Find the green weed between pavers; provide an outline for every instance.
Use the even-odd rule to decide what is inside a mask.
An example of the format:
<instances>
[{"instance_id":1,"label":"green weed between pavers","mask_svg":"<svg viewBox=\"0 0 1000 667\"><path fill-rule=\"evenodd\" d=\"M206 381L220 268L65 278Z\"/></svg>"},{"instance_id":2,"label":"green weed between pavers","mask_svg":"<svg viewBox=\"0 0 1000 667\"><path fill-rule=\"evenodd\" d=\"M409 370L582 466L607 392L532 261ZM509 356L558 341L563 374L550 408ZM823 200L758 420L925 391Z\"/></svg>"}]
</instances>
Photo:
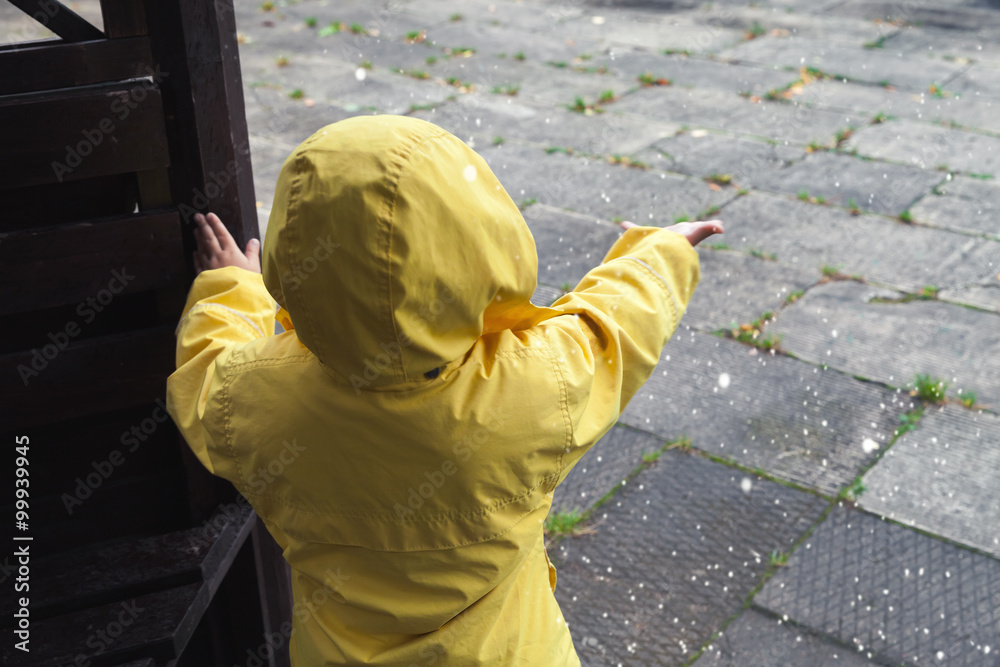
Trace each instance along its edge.
<instances>
[{"instance_id":1,"label":"green weed between pavers","mask_svg":"<svg viewBox=\"0 0 1000 667\"><path fill-rule=\"evenodd\" d=\"M544 530L546 534L554 536L559 535L561 536L582 534L588 530L580 528L580 524L585 520L585 515L575 509L564 512L555 512L549 514L544 523Z\"/></svg>"},{"instance_id":2,"label":"green weed between pavers","mask_svg":"<svg viewBox=\"0 0 1000 667\"><path fill-rule=\"evenodd\" d=\"M900 221L908 224L912 224L913 220L911 212L907 209L900 213L898 217Z\"/></svg>"},{"instance_id":3,"label":"green weed between pavers","mask_svg":"<svg viewBox=\"0 0 1000 667\"><path fill-rule=\"evenodd\" d=\"M289 98L297 100L304 98L304 92L300 89L294 89L289 94Z\"/></svg>"},{"instance_id":4,"label":"green weed between pavers","mask_svg":"<svg viewBox=\"0 0 1000 667\"><path fill-rule=\"evenodd\" d=\"M879 49L884 47L884 44L888 36L884 35L879 37L875 40L868 42L863 45L867 49Z\"/></svg>"},{"instance_id":5,"label":"green weed between pavers","mask_svg":"<svg viewBox=\"0 0 1000 667\"><path fill-rule=\"evenodd\" d=\"M772 261L776 261L776 255L773 253L766 253L761 249L757 248L753 248L748 251L750 255L756 258L764 260Z\"/></svg>"},{"instance_id":6,"label":"green weed between pavers","mask_svg":"<svg viewBox=\"0 0 1000 667\"><path fill-rule=\"evenodd\" d=\"M630 158L630 157L618 154L616 154L609 156L608 163L644 170L649 168L649 165L641 161Z\"/></svg>"},{"instance_id":7,"label":"green weed between pavers","mask_svg":"<svg viewBox=\"0 0 1000 667\"><path fill-rule=\"evenodd\" d=\"M924 414L924 408L920 407L912 410L906 413L899 415L900 426L894 430L894 438L906 433L915 430Z\"/></svg>"},{"instance_id":8,"label":"green weed between pavers","mask_svg":"<svg viewBox=\"0 0 1000 667\"><path fill-rule=\"evenodd\" d=\"M513 59L520 61L525 61L526 57L524 53L520 51L513 55Z\"/></svg>"},{"instance_id":9,"label":"green weed between pavers","mask_svg":"<svg viewBox=\"0 0 1000 667\"><path fill-rule=\"evenodd\" d=\"M764 35L766 31L763 27L758 21L754 20L751 26L745 34L745 40L752 40Z\"/></svg>"},{"instance_id":10,"label":"green weed between pavers","mask_svg":"<svg viewBox=\"0 0 1000 667\"><path fill-rule=\"evenodd\" d=\"M316 28L318 24L317 18L313 17L308 17L304 19L305 25L309 28Z\"/></svg>"},{"instance_id":11,"label":"green weed between pavers","mask_svg":"<svg viewBox=\"0 0 1000 667\"><path fill-rule=\"evenodd\" d=\"M703 211L698 215L698 220L704 220L712 218L718 214L721 210L721 207L717 205L714 205L709 207Z\"/></svg>"},{"instance_id":12,"label":"green weed between pavers","mask_svg":"<svg viewBox=\"0 0 1000 667\"><path fill-rule=\"evenodd\" d=\"M454 57L471 57L477 52L476 48L463 46L461 47L444 48L445 54Z\"/></svg>"},{"instance_id":13,"label":"green weed between pavers","mask_svg":"<svg viewBox=\"0 0 1000 667\"><path fill-rule=\"evenodd\" d=\"M418 31L411 31L406 33L404 37L404 42L411 44L421 43L426 40L426 31L420 30Z\"/></svg>"},{"instance_id":14,"label":"green weed between pavers","mask_svg":"<svg viewBox=\"0 0 1000 667\"><path fill-rule=\"evenodd\" d=\"M768 351L780 349L781 336L773 337L770 333L763 335L763 327L774 320L773 312L768 311L749 324L742 324L734 328L717 330L715 334L730 338L744 344Z\"/></svg>"},{"instance_id":15,"label":"green weed between pavers","mask_svg":"<svg viewBox=\"0 0 1000 667\"><path fill-rule=\"evenodd\" d=\"M317 34L320 37L324 37L336 34L338 34L348 28L343 22L333 21L326 26L320 29Z\"/></svg>"},{"instance_id":16,"label":"green weed between pavers","mask_svg":"<svg viewBox=\"0 0 1000 667\"><path fill-rule=\"evenodd\" d=\"M707 247L714 250L729 250L731 249L729 245L725 243L711 243L706 245Z\"/></svg>"},{"instance_id":17,"label":"green weed between pavers","mask_svg":"<svg viewBox=\"0 0 1000 667\"><path fill-rule=\"evenodd\" d=\"M848 202L848 210L851 216L855 216L860 215L862 211L857 205L855 200L851 197Z\"/></svg>"},{"instance_id":18,"label":"green weed between pavers","mask_svg":"<svg viewBox=\"0 0 1000 667\"><path fill-rule=\"evenodd\" d=\"M512 96L517 95L520 89L520 85L505 84L501 85L495 86L491 89L491 93Z\"/></svg>"},{"instance_id":19,"label":"green weed between pavers","mask_svg":"<svg viewBox=\"0 0 1000 667\"><path fill-rule=\"evenodd\" d=\"M727 173L725 174L716 172L702 178L708 183L720 186L728 186L732 184L732 176Z\"/></svg>"},{"instance_id":20,"label":"green weed between pavers","mask_svg":"<svg viewBox=\"0 0 1000 667\"><path fill-rule=\"evenodd\" d=\"M498 146L502 145L505 141L504 137L498 135L493 137L492 142L493 146Z\"/></svg>"},{"instance_id":21,"label":"green weed between pavers","mask_svg":"<svg viewBox=\"0 0 1000 667\"><path fill-rule=\"evenodd\" d=\"M432 65L436 64L438 60L437 57L433 56L429 56L425 59L425 63L428 65Z\"/></svg>"},{"instance_id":22,"label":"green weed between pavers","mask_svg":"<svg viewBox=\"0 0 1000 667\"><path fill-rule=\"evenodd\" d=\"M523 210L528 207L537 203L537 199L533 198L523 199L518 205L519 210Z\"/></svg>"},{"instance_id":23,"label":"green weed between pavers","mask_svg":"<svg viewBox=\"0 0 1000 667\"><path fill-rule=\"evenodd\" d=\"M866 492L866 488L862 482L861 477L859 477L848 486L844 488L839 492L838 497L841 501L846 501L850 503L854 503L862 493Z\"/></svg>"},{"instance_id":24,"label":"green weed between pavers","mask_svg":"<svg viewBox=\"0 0 1000 667\"><path fill-rule=\"evenodd\" d=\"M651 72L644 72L637 77L642 87L664 86L668 86L672 85L672 81L673 80L661 77L655 77Z\"/></svg>"},{"instance_id":25,"label":"green weed between pavers","mask_svg":"<svg viewBox=\"0 0 1000 667\"><path fill-rule=\"evenodd\" d=\"M359 65L360 68L367 70L371 70L373 69L373 65L371 61L369 60L363 60Z\"/></svg>"},{"instance_id":26,"label":"green weed between pavers","mask_svg":"<svg viewBox=\"0 0 1000 667\"><path fill-rule=\"evenodd\" d=\"M278 56L275 60L276 66L280 68L287 67L290 62L288 58L284 56Z\"/></svg>"},{"instance_id":27,"label":"green weed between pavers","mask_svg":"<svg viewBox=\"0 0 1000 667\"><path fill-rule=\"evenodd\" d=\"M426 80L431 78L427 72L420 70L415 70L413 69L409 70L399 69L394 70L400 74L402 74L418 80Z\"/></svg>"},{"instance_id":28,"label":"green weed between pavers","mask_svg":"<svg viewBox=\"0 0 1000 667\"><path fill-rule=\"evenodd\" d=\"M943 403L946 399L946 391L949 385L946 381L932 376L929 374L917 374L914 380L911 384L911 395L931 403Z\"/></svg>"},{"instance_id":29,"label":"green weed between pavers","mask_svg":"<svg viewBox=\"0 0 1000 667\"><path fill-rule=\"evenodd\" d=\"M785 552L771 551L769 555L769 565L777 567L781 567L786 565L789 557L789 554Z\"/></svg>"},{"instance_id":30,"label":"green weed between pavers","mask_svg":"<svg viewBox=\"0 0 1000 667\"><path fill-rule=\"evenodd\" d=\"M814 196L810 195L808 191L802 188L796 195L798 199L804 202L821 205L825 205L828 201L821 195Z\"/></svg>"},{"instance_id":31,"label":"green weed between pavers","mask_svg":"<svg viewBox=\"0 0 1000 667\"><path fill-rule=\"evenodd\" d=\"M965 408L975 408L977 400L977 393L973 391L959 389L958 391L959 397L959 401Z\"/></svg>"},{"instance_id":32,"label":"green weed between pavers","mask_svg":"<svg viewBox=\"0 0 1000 667\"><path fill-rule=\"evenodd\" d=\"M552 146L546 148L545 151L546 154L554 154L558 153L563 154L570 155L573 153L573 149L570 147L564 147Z\"/></svg>"},{"instance_id":33,"label":"green weed between pavers","mask_svg":"<svg viewBox=\"0 0 1000 667\"><path fill-rule=\"evenodd\" d=\"M792 304L804 296L804 290L795 290L788 295L785 300L785 304Z\"/></svg>"}]
</instances>

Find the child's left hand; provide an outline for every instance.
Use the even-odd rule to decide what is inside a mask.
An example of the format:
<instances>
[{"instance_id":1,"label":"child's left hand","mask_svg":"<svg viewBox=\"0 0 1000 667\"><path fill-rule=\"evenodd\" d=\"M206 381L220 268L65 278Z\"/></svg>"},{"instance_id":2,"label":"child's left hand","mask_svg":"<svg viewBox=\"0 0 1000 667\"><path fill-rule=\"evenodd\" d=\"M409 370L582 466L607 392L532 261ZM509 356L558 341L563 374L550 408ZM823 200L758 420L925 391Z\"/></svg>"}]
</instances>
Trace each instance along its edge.
<instances>
[{"instance_id":1,"label":"child's left hand","mask_svg":"<svg viewBox=\"0 0 1000 667\"><path fill-rule=\"evenodd\" d=\"M197 272L231 266L235 266L256 273L261 273L261 268L259 252L261 243L256 238L248 241L245 251L241 251L233 238L217 215L209 213L207 217L198 213L194 217L196 223L195 236L198 248L194 253L194 264Z\"/></svg>"}]
</instances>

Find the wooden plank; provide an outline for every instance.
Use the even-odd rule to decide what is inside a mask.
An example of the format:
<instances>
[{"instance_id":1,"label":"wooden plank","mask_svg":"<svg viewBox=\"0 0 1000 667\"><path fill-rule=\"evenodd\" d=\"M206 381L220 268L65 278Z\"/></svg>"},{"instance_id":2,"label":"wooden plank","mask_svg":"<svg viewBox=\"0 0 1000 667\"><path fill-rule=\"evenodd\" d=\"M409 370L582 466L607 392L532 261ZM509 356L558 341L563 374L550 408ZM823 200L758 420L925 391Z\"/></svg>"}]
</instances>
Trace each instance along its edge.
<instances>
[{"instance_id":1,"label":"wooden plank","mask_svg":"<svg viewBox=\"0 0 1000 667\"><path fill-rule=\"evenodd\" d=\"M248 505L222 509L204 525L151 537L80 548L50 556L45 554L33 561L32 616L38 619L67 614L168 588L217 578L222 564L232 561L257 517ZM0 603L3 618L10 618L16 607L13 597L5 597ZM208 589L215 594L211 584Z\"/></svg>"},{"instance_id":2,"label":"wooden plank","mask_svg":"<svg viewBox=\"0 0 1000 667\"><path fill-rule=\"evenodd\" d=\"M5 298L0 301L0 316L66 304L80 303L83 310L98 313L118 295L155 289L183 280L185 271L181 224L176 212L154 214L142 214L9 234L0 245L0 284L5 285Z\"/></svg>"},{"instance_id":3,"label":"wooden plank","mask_svg":"<svg viewBox=\"0 0 1000 667\"><path fill-rule=\"evenodd\" d=\"M144 4L142 0L101 0L101 5L104 27L104 31L108 38L114 39L139 35L145 35L148 31Z\"/></svg>"},{"instance_id":4,"label":"wooden plank","mask_svg":"<svg viewBox=\"0 0 1000 667\"><path fill-rule=\"evenodd\" d=\"M101 31L59 2L55 0L10 0L11 4L17 7L67 42L77 42L89 40L101 39L105 36Z\"/></svg>"},{"instance_id":5,"label":"wooden plank","mask_svg":"<svg viewBox=\"0 0 1000 667\"><path fill-rule=\"evenodd\" d=\"M293 603L289 563L284 558L280 547L271 536L262 520L258 516L252 536L255 556L258 592L263 616L264 635L269 636L285 636L281 625L292 619ZM280 648L273 651L268 659L268 667L291 667L288 645L289 641L285 641Z\"/></svg>"},{"instance_id":6,"label":"wooden plank","mask_svg":"<svg viewBox=\"0 0 1000 667\"><path fill-rule=\"evenodd\" d=\"M143 81L124 84L108 84L85 89L31 94L0 98L0 127L18 128L18 132L6 132L0 135L0 152L5 158L0 164L0 191L32 185L167 167L169 163L161 96L154 82Z\"/></svg>"},{"instance_id":7,"label":"wooden plank","mask_svg":"<svg viewBox=\"0 0 1000 667\"><path fill-rule=\"evenodd\" d=\"M174 369L174 324L86 340L60 347L56 341L40 341L37 349L0 356L0 373L9 378L19 377L21 382L9 381L0 386L0 404L5 406L13 430L22 430L29 426L59 421L86 414L110 411L151 402L161 395L166 378Z\"/></svg>"},{"instance_id":8,"label":"wooden plank","mask_svg":"<svg viewBox=\"0 0 1000 667\"><path fill-rule=\"evenodd\" d=\"M144 36L109 41L105 39L70 44L56 43L19 49L15 51L0 52L0 70L5 74L0 80L0 95L5 95L71 87L89 84L95 84L153 75L155 71L149 40Z\"/></svg>"},{"instance_id":9,"label":"wooden plank","mask_svg":"<svg viewBox=\"0 0 1000 667\"><path fill-rule=\"evenodd\" d=\"M202 617L211 600L208 588L199 582L102 605L71 614L32 623L32 638L41 638L31 642L31 653L23 653L15 649L10 641L0 643L0 664L11 666L61 665L86 664L95 667L119 664L124 661L146 657L165 663L178 656L177 644L185 645L195 622Z\"/></svg>"},{"instance_id":10,"label":"wooden plank","mask_svg":"<svg viewBox=\"0 0 1000 667\"><path fill-rule=\"evenodd\" d=\"M213 211L219 214L242 248L248 239L259 236L256 213L234 13L231 4L183 0L179 2L153 3L147 6L149 23L158 27L151 35L154 57L170 75L162 83L171 147L171 178L174 201L182 206L182 217L186 220L196 211ZM194 240L188 239L190 251Z\"/></svg>"},{"instance_id":11,"label":"wooden plank","mask_svg":"<svg viewBox=\"0 0 1000 667\"><path fill-rule=\"evenodd\" d=\"M137 174L129 173L25 187L17 190L8 190L3 193L4 207L3 232L10 233L19 230L70 223L89 219L110 217L134 213L138 199Z\"/></svg>"},{"instance_id":12,"label":"wooden plank","mask_svg":"<svg viewBox=\"0 0 1000 667\"><path fill-rule=\"evenodd\" d=\"M147 475L112 481L98 488L81 506L75 507L73 515L68 515L62 498L57 496L32 497L31 511L33 543L38 553L55 554L71 545L77 547L143 534L147 535L167 532L183 528L185 502L183 481L177 471L162 471L156 475ZM6 505L0 509L10 514L14 505Z\"/></svg>"}]
</instances>

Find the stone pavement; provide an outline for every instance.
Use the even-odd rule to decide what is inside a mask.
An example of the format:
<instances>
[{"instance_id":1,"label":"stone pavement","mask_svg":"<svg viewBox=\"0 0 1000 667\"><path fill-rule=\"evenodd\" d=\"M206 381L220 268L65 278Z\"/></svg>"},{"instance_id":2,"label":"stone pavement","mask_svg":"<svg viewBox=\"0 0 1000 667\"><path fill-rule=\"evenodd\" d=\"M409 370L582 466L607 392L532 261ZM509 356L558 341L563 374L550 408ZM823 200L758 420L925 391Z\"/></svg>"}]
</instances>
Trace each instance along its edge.
<instances>
[{"instance_id":1,"label":"stone pavement","mask_svg":"<svg viewBox=\"0 0 1000 667\"><path fill-rule=\"evenodd\" d=\"M870 2L859 0L730 0L528 1L257 2L236 2L257 195L263 227L282 160L301 140L326 123L363 113L408 113L448 128L485 157L522 210L539 246L539 303L551 303L600 260L619 232L618 219L663 226L681 218L720 217L728 232L700 246L703 277L687 314L651 378L613 429L578 466L555 495L553 518L585 517L569 531L549 533L549 553L559 568L558 595L584 665L1000 665L1000 40L1000 10L981 0ZM945 403L910 394L918 373L947 382Z\"/></svg>"}]
</instances>

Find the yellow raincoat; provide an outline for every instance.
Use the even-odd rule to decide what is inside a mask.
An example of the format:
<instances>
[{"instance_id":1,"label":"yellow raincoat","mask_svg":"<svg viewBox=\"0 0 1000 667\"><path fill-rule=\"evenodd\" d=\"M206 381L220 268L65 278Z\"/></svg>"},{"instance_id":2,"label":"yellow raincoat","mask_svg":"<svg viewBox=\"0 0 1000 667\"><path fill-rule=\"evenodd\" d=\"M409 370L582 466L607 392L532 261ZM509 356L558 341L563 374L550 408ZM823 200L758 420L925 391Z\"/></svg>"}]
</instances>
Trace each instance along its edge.
<instances>
[{"instance_id":1,"label":"yellow raincoat","mask_svg":"<svg viewBox=\"0 0 1000 667\"><path fill-rule=\"evenodd\" d=\"M555 486L609 428L651 373L698 283L698 255L682 235L649 226L625 231L598 267L548 309L528 302L536 286L537 258L533 239L519 211L483 160L460 140L432 124L405 117L371 116L348 119L319 130L291 154L282 169L263 251L263 276L233 267L202 272L194 282L178 331L177 370L168 381L168 410L206 469L231 481L263 518L292 568L295 611L290 653L297 667L328 665L580 665L554 594L556 576L545 554L542 529ZM276 299L286 332L273 336Z\"/></svg>"}]
</instances>

